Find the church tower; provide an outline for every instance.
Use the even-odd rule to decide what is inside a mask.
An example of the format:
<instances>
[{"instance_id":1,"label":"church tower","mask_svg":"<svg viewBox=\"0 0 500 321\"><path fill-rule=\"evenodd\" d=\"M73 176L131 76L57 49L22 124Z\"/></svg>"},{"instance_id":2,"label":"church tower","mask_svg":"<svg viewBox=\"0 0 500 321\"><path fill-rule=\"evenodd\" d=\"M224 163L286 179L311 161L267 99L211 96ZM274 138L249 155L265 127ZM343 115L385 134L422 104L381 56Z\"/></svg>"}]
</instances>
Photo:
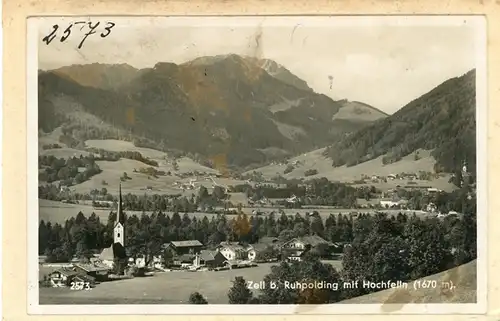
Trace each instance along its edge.
<instances>
[{"instance_id":1,"label":"church tower","mask_svg":"<svg viewBox=\"0 0 500 321\"><path fill-rule=\"evenodd\" d=\"M118 207L116 221L114 228L114 239L113 243L120 243L124 248L125 246L124 238L125 226L125 218L123 212L122 203L122 199L121 184L120 182L119 189L119 194Z\"/></svg>"}]
</instances>

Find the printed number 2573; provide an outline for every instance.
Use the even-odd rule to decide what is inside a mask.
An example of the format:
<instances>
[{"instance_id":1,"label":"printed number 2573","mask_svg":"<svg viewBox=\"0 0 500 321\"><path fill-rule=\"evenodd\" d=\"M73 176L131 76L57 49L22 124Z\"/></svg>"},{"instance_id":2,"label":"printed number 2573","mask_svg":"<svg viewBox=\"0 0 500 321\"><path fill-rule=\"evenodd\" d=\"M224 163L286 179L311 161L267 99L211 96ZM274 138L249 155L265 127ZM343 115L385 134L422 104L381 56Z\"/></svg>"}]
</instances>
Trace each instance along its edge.
<instances>
[{"instance_id":1,"label":"printed number 2573","mask_svg":"<svg viewBox=\"0 0 500 321\"><path fill-rule=\"evenodd\" d=\"M71 282L71 286L70 289L73 290L89 290L91 289L90 284L89 282Z\"/></svg>"}]
</instances>

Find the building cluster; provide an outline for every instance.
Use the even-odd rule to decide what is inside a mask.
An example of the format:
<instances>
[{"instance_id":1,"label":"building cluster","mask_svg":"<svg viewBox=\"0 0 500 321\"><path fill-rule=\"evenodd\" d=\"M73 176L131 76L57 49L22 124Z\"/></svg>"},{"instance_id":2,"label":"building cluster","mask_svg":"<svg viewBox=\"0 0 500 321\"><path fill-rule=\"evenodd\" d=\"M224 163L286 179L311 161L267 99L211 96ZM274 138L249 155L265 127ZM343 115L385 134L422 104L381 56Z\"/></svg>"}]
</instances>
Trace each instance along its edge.
<instances>
[{"instance_id":1,"label":"building cluster","mask_svg":"<svg viewBox=\"0 0 500 321\"><path fill-rule=\"evenodd\" d=\"M257 263L279 261L277 260L296 261L302 260L305 254L312 251L321 257L329 257L334 253L341 253L344 245L329 242L316 235L294 238L286 242L281 242L277 237L261 237L256 244L245 244L237 242L222 242L216 246L209 248L197 240L174 241L161 245L158 251L148 254L142 253L131 254L131 248L125 246L125 219L122 209L121 187L120 189L117 218L114 226L113 237L113 244L99 253L95 253L87 262L83 263L77 260L67 267L56 270L49 275L47 280L52 287L68 286L73 282L82 282L92 286L100 282L116 279L145 275L149 271L168 271L173 270L194 271L221 270L256 266Z\"/></svg>"}]
</instances>

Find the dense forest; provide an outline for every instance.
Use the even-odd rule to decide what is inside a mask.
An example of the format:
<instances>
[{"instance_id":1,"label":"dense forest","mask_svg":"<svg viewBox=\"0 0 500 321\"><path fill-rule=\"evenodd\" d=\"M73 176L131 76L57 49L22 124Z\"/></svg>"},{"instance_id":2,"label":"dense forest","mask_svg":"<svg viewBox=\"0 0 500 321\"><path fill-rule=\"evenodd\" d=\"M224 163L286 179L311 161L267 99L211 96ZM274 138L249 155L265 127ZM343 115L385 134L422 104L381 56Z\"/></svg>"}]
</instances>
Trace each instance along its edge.
<instances>
[{"instance_id":1,"label":"dense forest","mask_svg":"<svg viewBox=\"0 0 500 321\"><path fill-rule=\"evenodd\" d=\"M470 170L475 172L476 160L476 125L475 114L476 110L475 75L475 69L462 76L448 80L428 93L411 102L392 115L360 130L346 137L329 147L324 153L333 160L333 166L339 166L343 165L352 166L384 155L383 161L385 164L395 162L419 149L432 150L432 156L436 159L435 172L455 172L460 170L465 160Z\"/></svg>"}]
</instances>

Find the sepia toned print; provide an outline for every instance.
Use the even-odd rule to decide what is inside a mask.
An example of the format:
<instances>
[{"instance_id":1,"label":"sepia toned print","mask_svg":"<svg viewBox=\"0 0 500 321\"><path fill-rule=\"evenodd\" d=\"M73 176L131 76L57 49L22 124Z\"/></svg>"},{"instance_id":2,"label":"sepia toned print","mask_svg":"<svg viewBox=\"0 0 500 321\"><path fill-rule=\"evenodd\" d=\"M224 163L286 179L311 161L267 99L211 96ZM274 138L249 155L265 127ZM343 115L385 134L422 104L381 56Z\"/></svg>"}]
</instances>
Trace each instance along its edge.
<instances>
[{"instance_id":1,"label":"sepia toned print","mask_svg":"<svg viewBox=\"0 0 500 321\"><path fill-rule=\"evenodd\" d=\"M135 17L56 17L31 19L33 62L28 81L33 83L28 114L39 121L33 140L32 182L36 182L33 235L30 243L33 304L37 313L89 313L84 306L99 306L95 313L133 313L134 305L146 305L158 313L336 313L391 312L395 310L466 312L485 308L485 258L480 239L486 232L481 213L485 212L484 139L484 27L482 19L467 17ZM132 310L115 309L117 304Z\"/></svg>"}]
</instances>

